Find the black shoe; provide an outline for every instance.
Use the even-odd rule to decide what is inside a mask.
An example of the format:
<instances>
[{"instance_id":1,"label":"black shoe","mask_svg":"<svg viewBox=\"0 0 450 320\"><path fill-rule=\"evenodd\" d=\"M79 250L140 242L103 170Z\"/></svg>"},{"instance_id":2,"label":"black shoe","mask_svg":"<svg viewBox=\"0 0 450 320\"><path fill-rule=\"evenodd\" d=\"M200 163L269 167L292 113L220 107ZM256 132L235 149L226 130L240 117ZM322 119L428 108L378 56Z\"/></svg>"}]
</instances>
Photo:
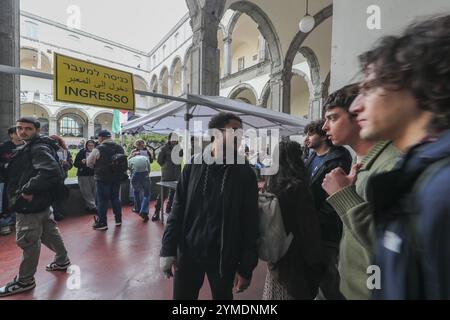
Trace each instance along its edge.
<instances>
[{"instance_id":1,"label":"black shoe","mask_svg":"<svg viewBox=\"0 0 450 320\"><path fill-rule=\"evenodd\" d=\"M70 267L71 263L72 262L68 261L67 262L61 265L56 263L57 262L53 262L46 266L46 271L65 271Z\"/></svg>"},{"instance_id":2,"label":"black shoe","mask_svg":"<svg viewBox=\"0 0 450 320\"><path fill-rule=\"evenodd\" d=\"M139 211L133 208L132 211L132 212L140 214L139 213Z\"/></svg>"},{"instance_id":3,"label":"black shoe","mask_svg":"<svg viewBox=\"0 0 450 320\"><path fill-rule=\"evenodd\" d=\"M116 219L115 221L115 225L118 227L120 227L122 224L122 220L120 219Z\"/></svg>"},{"instance_id":4,"label":"black shoe","mask_svg":"<svg viewBox=\"0 0 450 320\"><path fill-rule=\"evenodd\" d=\"M149 217L148 214L142 214L141 212L140 217L142 218L144 222L148 222L149 221Z\"/></svg>"},{"instance_id":5,"label":"black shoe","mask_svg":"<svg viewBox=\"0 0 450 320\"><path fill-rule=\"evenodd\" d=\"M108 230L108 228L107 224L101 224L100 222L96 221L93 226L94 231L95 230L104 231Z\"/></svg>"},{"instance_id":6,"label":"black shoe","mask_svg":"<svg viewBox=\"0 0 450 320\"><path fill-rule=\"evenodd\" d=\"M160 213L155 213L152 217L151 219L153 223L154 222L155 222L159 220L160 219L159 214Z\"/></svg>"},{"instance_id":7,"label":"black shoe","mask_svg":"<svg viewBox=\"0 0 450 320\"><path fill-rule=\"evenodd\" d=\"M91 208L86 208L86 210L88 213L97 214L97 209L95 208L89 209Z\"/></svg>"},{"instance_id":8,"label":"black shoe","mask_svg":"<svg viewBox=\"0 0 450 320\"><path fill-rule=\"evenodd\" d=\"M36 284L34 280L32 282L28 283L24 283L20 281L18 281L16 276L16 278L13 278L15 279L3 287L0 288L0 297L4 297L12 295L17 294L31 290L36 287Z\"/></svg>"}]
</instances>

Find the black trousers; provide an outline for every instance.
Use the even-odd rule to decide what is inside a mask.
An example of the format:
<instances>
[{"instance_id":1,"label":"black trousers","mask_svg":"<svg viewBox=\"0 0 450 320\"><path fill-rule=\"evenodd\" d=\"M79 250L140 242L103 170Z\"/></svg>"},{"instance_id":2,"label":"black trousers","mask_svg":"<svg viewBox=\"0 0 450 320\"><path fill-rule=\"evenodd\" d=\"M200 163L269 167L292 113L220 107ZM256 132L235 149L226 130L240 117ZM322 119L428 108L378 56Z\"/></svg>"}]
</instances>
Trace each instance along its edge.
<instances>
[{"instance_id":1,"label":"black trousers","mask_svg":"<svg viewBox=\"0 0 450 320\"><path fill-rule=\"evenodd\" d=\"M155 213L159 213L160 212L164 202L167 198L167 195L169 199L166 208L167 208L167 212L171 211L171 209L175 193L175 190L163 187L160 193L157 197L155 207ZM160 194L163 193L162 195ZM168 192L168 196L167 194Z\"/></svg>"},{"instance_id":2,"label":"black trousers","mask_svg":"<svg viewBox=\"0 0 450 320\"><path fill-rule=\"evenodd\" d=\"M233 300L233 293L232 293L234 282L235 272L229 272L223 275L223 278L220 277L219 270L219 265L216 263L198 263L186 258L182 258L177 261L178 268L174 275L173 300L198 300L199 292L203 285L206 273L210 286L213 300Z\"/></svg>"},{"instance_id":3,"label":"black trousers","mask_svg":"<svg viewBox=\"0 0 450 320\"><path fill-rule=\"evenodd\" d=\"M345 298L340 291L340 275L338 269L338 263L339 249L337 245L328 245L324 244L324 258L328 265L328 267L320 283L320 290L319 299L322 300L324 299L329 300L345 300Z\"/></svg>"}]
</instances>

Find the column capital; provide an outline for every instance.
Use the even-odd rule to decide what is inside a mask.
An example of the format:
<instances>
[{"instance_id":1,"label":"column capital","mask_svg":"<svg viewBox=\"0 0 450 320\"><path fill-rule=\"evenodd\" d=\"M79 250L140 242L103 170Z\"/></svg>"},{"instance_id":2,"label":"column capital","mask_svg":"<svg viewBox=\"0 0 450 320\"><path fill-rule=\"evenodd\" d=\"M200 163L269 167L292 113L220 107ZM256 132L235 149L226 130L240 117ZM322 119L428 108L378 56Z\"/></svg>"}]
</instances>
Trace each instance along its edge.
<instances>
[{"instance_id":1,"label":"column capital","mask_svg":"<svg viewBox=\"0 0 450 320\"><path fill-rule=\"evenodd\" d=\"M228 36L223 39L223 43L225 44L225 43L229 45L232 43L232 36L230 36L232 35Z\"/></svg>"}]
</instances>

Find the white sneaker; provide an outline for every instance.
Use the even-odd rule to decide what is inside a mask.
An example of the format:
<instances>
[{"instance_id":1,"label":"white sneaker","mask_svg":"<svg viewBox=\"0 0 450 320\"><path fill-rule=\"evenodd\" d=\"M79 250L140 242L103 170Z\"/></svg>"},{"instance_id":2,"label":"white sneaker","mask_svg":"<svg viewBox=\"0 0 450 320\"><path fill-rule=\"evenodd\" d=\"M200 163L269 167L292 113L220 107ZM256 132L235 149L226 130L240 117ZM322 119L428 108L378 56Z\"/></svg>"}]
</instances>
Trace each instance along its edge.
<instances>
[{"instance_id":1,"label":"white sneaker","mask_svg":"<svg viewBox=\"0 0 450 320\"><path fill-rule=\"evenodd\" d=\"M5 236L11 234L12 232L12 230L10 226L4 226L6 227L1 227L0 230L0 234L1 236Z\"/></svg>"}]
</instances>

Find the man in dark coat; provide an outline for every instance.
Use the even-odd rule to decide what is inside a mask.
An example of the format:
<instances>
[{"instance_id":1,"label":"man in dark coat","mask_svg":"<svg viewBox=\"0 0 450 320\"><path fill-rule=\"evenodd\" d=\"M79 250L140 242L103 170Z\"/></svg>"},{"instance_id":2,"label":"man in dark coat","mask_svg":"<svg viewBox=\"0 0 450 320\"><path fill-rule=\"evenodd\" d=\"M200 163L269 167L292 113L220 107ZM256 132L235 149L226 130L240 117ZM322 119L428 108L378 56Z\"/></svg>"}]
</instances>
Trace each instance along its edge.
<instances>
[{"instance_id":1,"label":"man in dark coat","mask_svg":"<svg viewBox=\"0 0 450 320\"><path fill-rule=\"evenodd\" d=\"M251 281L252 273L258 262L257 243L259 223L258 212L258 188L255 174L249 165L243 161L236 162L224 161L221 155L226 142L234 143L232 147L237 158L237 145L240 141L233 132L242 128L242 120L232 113L221 113L212 118L208 128L224 133L215 139L211 149L206 149L203 160L201 154L196 156L193 163L185 166L177 188L173 209L169 217L163 239L161 254L161 268L167 278L171 276L174 268L174 299L188 300L197 299L206 273L211 287L213 299L233 299L232 289L234 284L238 293L248 288Z\"/></svg>"},{"instance_id":2,"label":"man in dark coat","mask_svg":"<svg viewBox=\"0 0 450 320\"><path fill-rule=\"evenodd\" d=\"M308 146L313 152L306 162L306 167L309 178L309 185L314 197L314 201L317 212L318 211L322 234L322 238L324 246L324 259L328 261L329 268L324 277L320 286L320 293L319 298L324 298L334 300L344 298L339 290L339 275L337 267L337 262L339 251L339 245L342 234L342 222L336 212L326 200L329 196L322 187L323 180L328 173L337 168L341 168L348 174L350 171L352 160L350 153L346 148L333 146L329 140L325 131L323 131L324 119L310 123L305 129L305 133L307 136Z\"/></svg>"},{"instance_id":3,"label":"man in dark coat","mask_svg":"<svg viewBox=\"0 0 450 320\"><path fill-rule=\"evenodd\" d=\"M40 137L40 123L33 118L22 118L17 121L17 132L19 137L27 143L23 146L17 149L6 168L7 191L10 209L17 212L16 237L18 246L22 249L23 255L18 274L15 279L0 289L0 297L11 295L30 290L36 286L34 277L39 261L41 243L56 253L55 260L46 267L47 271L65 271L70 265L65 246L51 212L50 207L53 201L53 197L63 180L64 175L58 162L56 153L58 146L53 140Z\"/></svg>"}]
</instances>

